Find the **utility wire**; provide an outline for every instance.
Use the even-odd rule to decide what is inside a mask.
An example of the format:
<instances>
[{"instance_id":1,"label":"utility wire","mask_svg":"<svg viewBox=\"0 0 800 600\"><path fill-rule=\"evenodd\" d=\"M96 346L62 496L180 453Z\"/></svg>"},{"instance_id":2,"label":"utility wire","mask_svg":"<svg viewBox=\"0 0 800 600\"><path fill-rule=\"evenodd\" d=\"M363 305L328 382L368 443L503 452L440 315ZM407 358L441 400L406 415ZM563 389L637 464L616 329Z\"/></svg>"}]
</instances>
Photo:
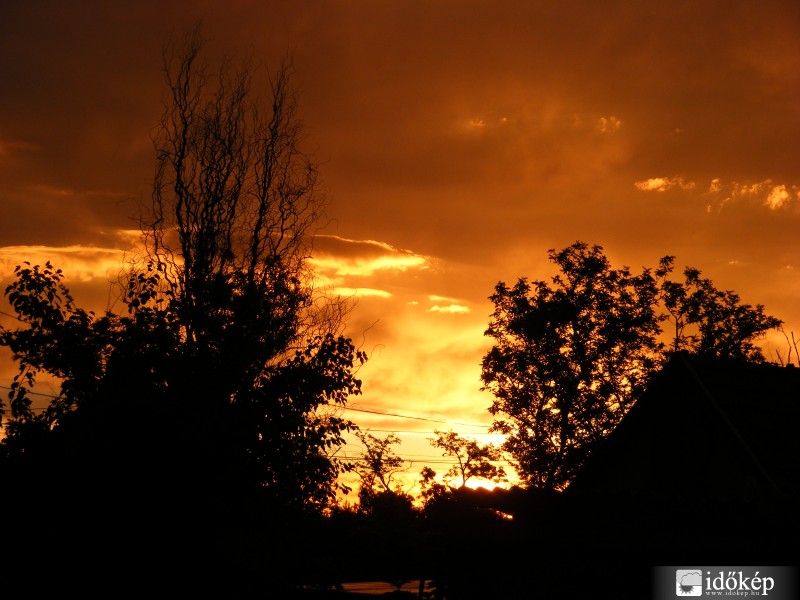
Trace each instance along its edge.
<instances>
[{"instance_id":1,"label":"utility wire","mask_svg":"<svg viewBox=\"0 0 800 600\"><path fill-rule=\"evenodd\" d=\"M4 311L0 310L0 315L3 315L24 323L25 321L22 319L17 315L13 315Z\"/></svg>"},{"instance_id":2,"label":"utility wire","mask_svg":"<svg viewBox=\"0 0 800 600\"><path fill-rule=\"evenodd\" d=\"M333 406L347 410L377 415L416 420L452 425L487 428L487 424L468 423L408 415L389 412L383 412L374 410L362 409L352 407L328 404L328 406ZM59 395L45 393L28 390L27 394L40 396L55 399L61 398ZM0 389L12 390L11 386L0 385ZM434 432L406 432L409 433L436 433ZM373 430L385 432L389 430ZM392 430L390 431L397 433L400 431Z\"/></svg>"},{"instance_id":3,"label":"utility wire","mask_svg":"<svg viewBox=\"0 0 800 600\"><path fill-rule=\"evenodd\" d=\"M435 434L438 432L434 430L412 430L390 429L376 429L371 428L364 430L369 432L382 433L407 434ZM492 436L496 434L485 432L473 432L464 435L475 436Z\"/></svg>"},{"instance_id":4,"label":"utility wire","mask_svg":"<svg viewBox=\"0 0 800 600\"><path fill-rule=\"evenodd\" d=\"M401 457L402 463L411 465L418 464L432 465L430 464L443 465L447 465L454 466L460 464L457 462L451 462L440 460L436 460L404 459ZM342 458L341 460L348 462L371 462L365 458L353 457L355 458ZM511 462L506 460L490 461L493 463L500 463L513 466Z\"/></svg>"},{"instance_id":5,"label":"utility wire","mask_svg":"<svg viewBox=\"0 0 800 600\"><path fill-rule=\"evenodd\" d=\"M32 391L26 388L26 394L47 397L53 399L57 399L61 397L59 395L49 394L38 392ZM13 388L9 386L0 385L0 389L12 390ZM38 410L40 409L35 409Z\"/></svg>"},{"instance_id":6,"label":"utility wire","mask_svg":"<svg viewBox=\"0 0 800 600\"><path fill-rule=\"evenodd\" d=\"M343 406L342 409L358 412L409 419L454 425L473 427L479 427L484 428L489 426L485 424L469 423L461 422L415 416L398 414L398 413L383 412L365 409Z\"/></svg>"}]
</instances>

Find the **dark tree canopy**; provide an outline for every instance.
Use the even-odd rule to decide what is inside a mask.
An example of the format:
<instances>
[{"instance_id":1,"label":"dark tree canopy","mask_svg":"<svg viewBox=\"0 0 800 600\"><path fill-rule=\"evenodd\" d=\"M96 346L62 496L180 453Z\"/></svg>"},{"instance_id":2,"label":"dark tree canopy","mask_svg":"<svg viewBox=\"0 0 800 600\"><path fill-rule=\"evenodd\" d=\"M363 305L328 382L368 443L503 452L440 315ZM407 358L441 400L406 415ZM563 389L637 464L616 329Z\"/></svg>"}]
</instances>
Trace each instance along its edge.
<instances>
[{"instance_id":1,"label":"dark tree canopy","mask_svg":"<svg viewBox=\"0 0 800 600\"><path fill-rule=\"evenodd\" d=\"M584 460L591 445L608 434L646 383L648 374L655 365L659 348L657 338L659 330L655 306L658 290L656 279L648 269L635 276L627 268L613 269L599 247L578 243L559 252L550 251L550 258L562 271L551 282L519 280L512 289L499 282L492 297L495 308L487 334L494 339L494 346L484 358L482 377L485 385L496 397L489 411L494 415L508 415L495 423L494 430L509 434L505 447L519 462L519 470L528 483L540 487L558 487L569 481Z\"/></svg>"},{"instance_id":2,"label":"dark tree canopy","mask_svg":"<svg viewBox=\"0 0 800 600\"><path fill-rule=\"evenodd\" d=\"M366 357L341 333L343 308L336 300L328 301L314 288L307 260L322 206L315 192L316 168L300 149L302 125L297 117L289 62L283 62L262 99L253 92L254 71L247 62L238 71L227 61L214 74L201 62L203 42L195 29L182 46L165 51L167 90L164 115L155 137L156 171L151 207L141 215L146 251L143 261L132 263L122 285L123 314L96 315L78 308L63 282L63 273L52 266L20 266L5 293L22 326L0 332L0 344L10 349L19 366L4 418L7 436L0 446L6 473L43 481L57 473L66 487L136 489L135 496L159 511L168 504L202 504L208 515L245 499L282 509L319 510L334 500L338 475L347 466L333 456L351 424L336 414L351 395L361 393L356 371ZM60 391L43 411L32 410L30 393L41 373L61 381Z\"/></svg>"},{"instance_id":3,"label":"dark tree canopy","mask_svg":"<svg viewBox=\"0 0 800 600\"><path fill-rule=\"evenodd\" d=\"M483 359L482 381L495 397L489 412L498 417L492 428L508 435L504 448L515 458L521 477L532 486L560 489L569 483L595 445L612 431L647 384L653 372L662 364L667 352L681 349L707 355L755 360L764 360L754 341L767 330L781 324L779 319L765 315L762 306L741 305L737 294L717 290L709 280L700 278L697 269L687 269L685 284L668 280L675 259L666 256L655 270L645 269L634 275L628 267L613 269L601 247L578 242L560 251L550 250L548 255L560 272L549 282L520 279L512 288L500 281L491 297L495 309L486 333L495 344ZM662 341L673 333L663 331L662 324L669 319L674 327L674 343L667 345Z\"/></svg>"}]
</instances>

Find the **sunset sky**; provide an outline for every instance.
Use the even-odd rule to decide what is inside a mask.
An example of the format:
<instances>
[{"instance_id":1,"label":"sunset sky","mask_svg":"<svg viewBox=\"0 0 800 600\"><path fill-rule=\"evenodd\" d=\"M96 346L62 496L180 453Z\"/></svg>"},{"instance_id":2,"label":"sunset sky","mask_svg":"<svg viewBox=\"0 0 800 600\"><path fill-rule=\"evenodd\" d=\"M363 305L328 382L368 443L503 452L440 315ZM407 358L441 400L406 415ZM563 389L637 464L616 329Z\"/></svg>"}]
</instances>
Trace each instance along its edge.
<instances>
[{"instance_id":1,"label":"sunset sky","mask_svg":"<svg viewBox=\"0 0 800 600\"><path fill-rule=\"evenodd\" d=\"M492 308L488 298L497 282L550 277L547 249L564 247L577 240L602 245L614 266L653 267L663 255L675 255L679 271L687 264L786 322L786 331L800 333L800 8L798 0L638 2L439 0L247 1L78 2L5 0L0 9L0 284L4 287L19 261L50 261L64 269L80 304L99 310L109 307L109 280L117 275L136 228L137 203L149 199L155 159L150 136L162 110L161 50L167 40L203 19L210 59L225 52L248 53L272 69L287 52L293 59L305 132L320 168L330 221L317 243L317 273L358 302L349 316L348 332L371 357L360 373L364 394L352 400L349 416L376 435L401 431L399 454L432 465L438 453L426 443L435 428L485 435L491 397L480 389L480 360L490 345L484 334ZM15 368L6 358L0 364L0 385L8 385ZM769 338L766 352L787 351L782 335ZM396 413L430 420L408 419L373 413Z\"/></svg>"}]
</instances>

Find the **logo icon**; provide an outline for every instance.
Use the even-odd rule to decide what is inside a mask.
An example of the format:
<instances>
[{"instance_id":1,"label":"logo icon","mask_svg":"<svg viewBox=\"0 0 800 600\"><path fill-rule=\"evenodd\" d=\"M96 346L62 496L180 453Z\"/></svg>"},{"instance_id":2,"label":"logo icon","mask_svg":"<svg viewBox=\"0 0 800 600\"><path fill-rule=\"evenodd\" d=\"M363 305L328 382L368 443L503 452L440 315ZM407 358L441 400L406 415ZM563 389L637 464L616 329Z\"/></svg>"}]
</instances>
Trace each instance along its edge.
<instances>
[{"instance_id":1,"label":"logo icon","mask_svg":"<svg viewBox=\"0 0 800 600\"><path fill-rule=\"evenodd\" d=\"M676 570L676 596L682 597L693 596L702 596L703 592L702 579L702 571L698 569L690 570L679 570Z\"/></svg>"}]
</instances>

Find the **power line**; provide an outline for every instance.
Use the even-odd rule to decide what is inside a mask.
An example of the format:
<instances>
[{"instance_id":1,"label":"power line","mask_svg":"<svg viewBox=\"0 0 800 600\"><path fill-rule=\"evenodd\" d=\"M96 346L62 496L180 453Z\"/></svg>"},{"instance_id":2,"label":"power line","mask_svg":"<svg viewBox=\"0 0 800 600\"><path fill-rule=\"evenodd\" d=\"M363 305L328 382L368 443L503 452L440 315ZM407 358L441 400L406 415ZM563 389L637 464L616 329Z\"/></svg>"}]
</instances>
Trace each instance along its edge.
<instances>
[{"instance_id":1,"label":"power line","mask_svg":"<svg viewBox=\"0 0 800 600\"><path fill-rule=\"evenodd\" d=\"M409 459L398 456L403 463L413 464L417 463L451 465L459 465L458 461L439 458L435 459ZM344 461L363 462L370 462L368 458L359 456L350 457L344 456L339 458ZM502 463L508 465L512 465L511 461L504 459L501 459L493 461L488 461L493 464Z\"/></svg>"},{"instance_id":2,"label":"power line","mask_svg":"<svg viewBox=\"0 0 800 600\"><path fill-rule=\"evenodd\" d=\"M399 413L384 412L372 410L355 408L354 407L342 406L343 409L358 412L387 416L431 422L439 423L472 427L479 427L484 428L489 426L485 424L469 423L454 421L407 415L397 414Z\"/></svg>"},{"instance_id":3,"label":"power line","mask_svg":"<svg viewBox=\"0 0 800 600\"><path fill-rule=\"evenodd\" d=\"M26 394L41 396L46 397L53 399L57 399L62 396L52 394L48 394L39 392L32 391L26 388ZM5 389L10 390L15 389L9 386L0 385L0 389Z\"/></svg>"},{"instance_id":4,"label":"power line","mask_svg":"<svg viewBox=\"0 0 800 600\"><path fill-rule=\"evenodd\" d=\"M441 419L399 414L400 413L384 412L375 410L363 409L335 404L328 404L325 405L351 411L401 418L456 425L472 427L479 427L484 428L489 426L485 424L460 422L456 421L449 421ZM58 395L32 391L28 390L28 394L57 399L62 397ZM0 385L0 389L12 390L11 386ZM374 430L377 431L390 431L388 430ZM429 432L420 432L424 434Z\"/></svg>"},{"instance_id":5,"label":"power line","mask_svg":"<svg viewBox=\"0 0 800 600\"><path fill-rule=\"evenodd\" d=\"M332 406L346 410L382 416L387 416L406 419L460 426L473 427L488 428L488 424L469 423L465 422L453 421L410 415L351 407L334 404L326 404ZM434 434L438 432L434 431L409 431L378 429L368 429L371 431L393 433L407 433ZM39 396L54 399L62 397L58 395L27 390L26 394ZM13 390L11 386L0 385L0 389ZM488 433L476 432L467 435L489 435ZM43 410L45 409L36 407L31 410Z\"/></svg>"},{"instance_id":6,"label":"power line","mask_svg":"<svg viewBox=\"0 0 800 600\"><path fill-rule=\"evenodd\" d=\"M365 430L369 432L384 433L407 434L436 434L438 431L430 430L414 430L392 429L379 429L369 428ZM464 435L475 436L493 436L497 434L486 432L472 432Z\"/></svg>"}]
</instances>

